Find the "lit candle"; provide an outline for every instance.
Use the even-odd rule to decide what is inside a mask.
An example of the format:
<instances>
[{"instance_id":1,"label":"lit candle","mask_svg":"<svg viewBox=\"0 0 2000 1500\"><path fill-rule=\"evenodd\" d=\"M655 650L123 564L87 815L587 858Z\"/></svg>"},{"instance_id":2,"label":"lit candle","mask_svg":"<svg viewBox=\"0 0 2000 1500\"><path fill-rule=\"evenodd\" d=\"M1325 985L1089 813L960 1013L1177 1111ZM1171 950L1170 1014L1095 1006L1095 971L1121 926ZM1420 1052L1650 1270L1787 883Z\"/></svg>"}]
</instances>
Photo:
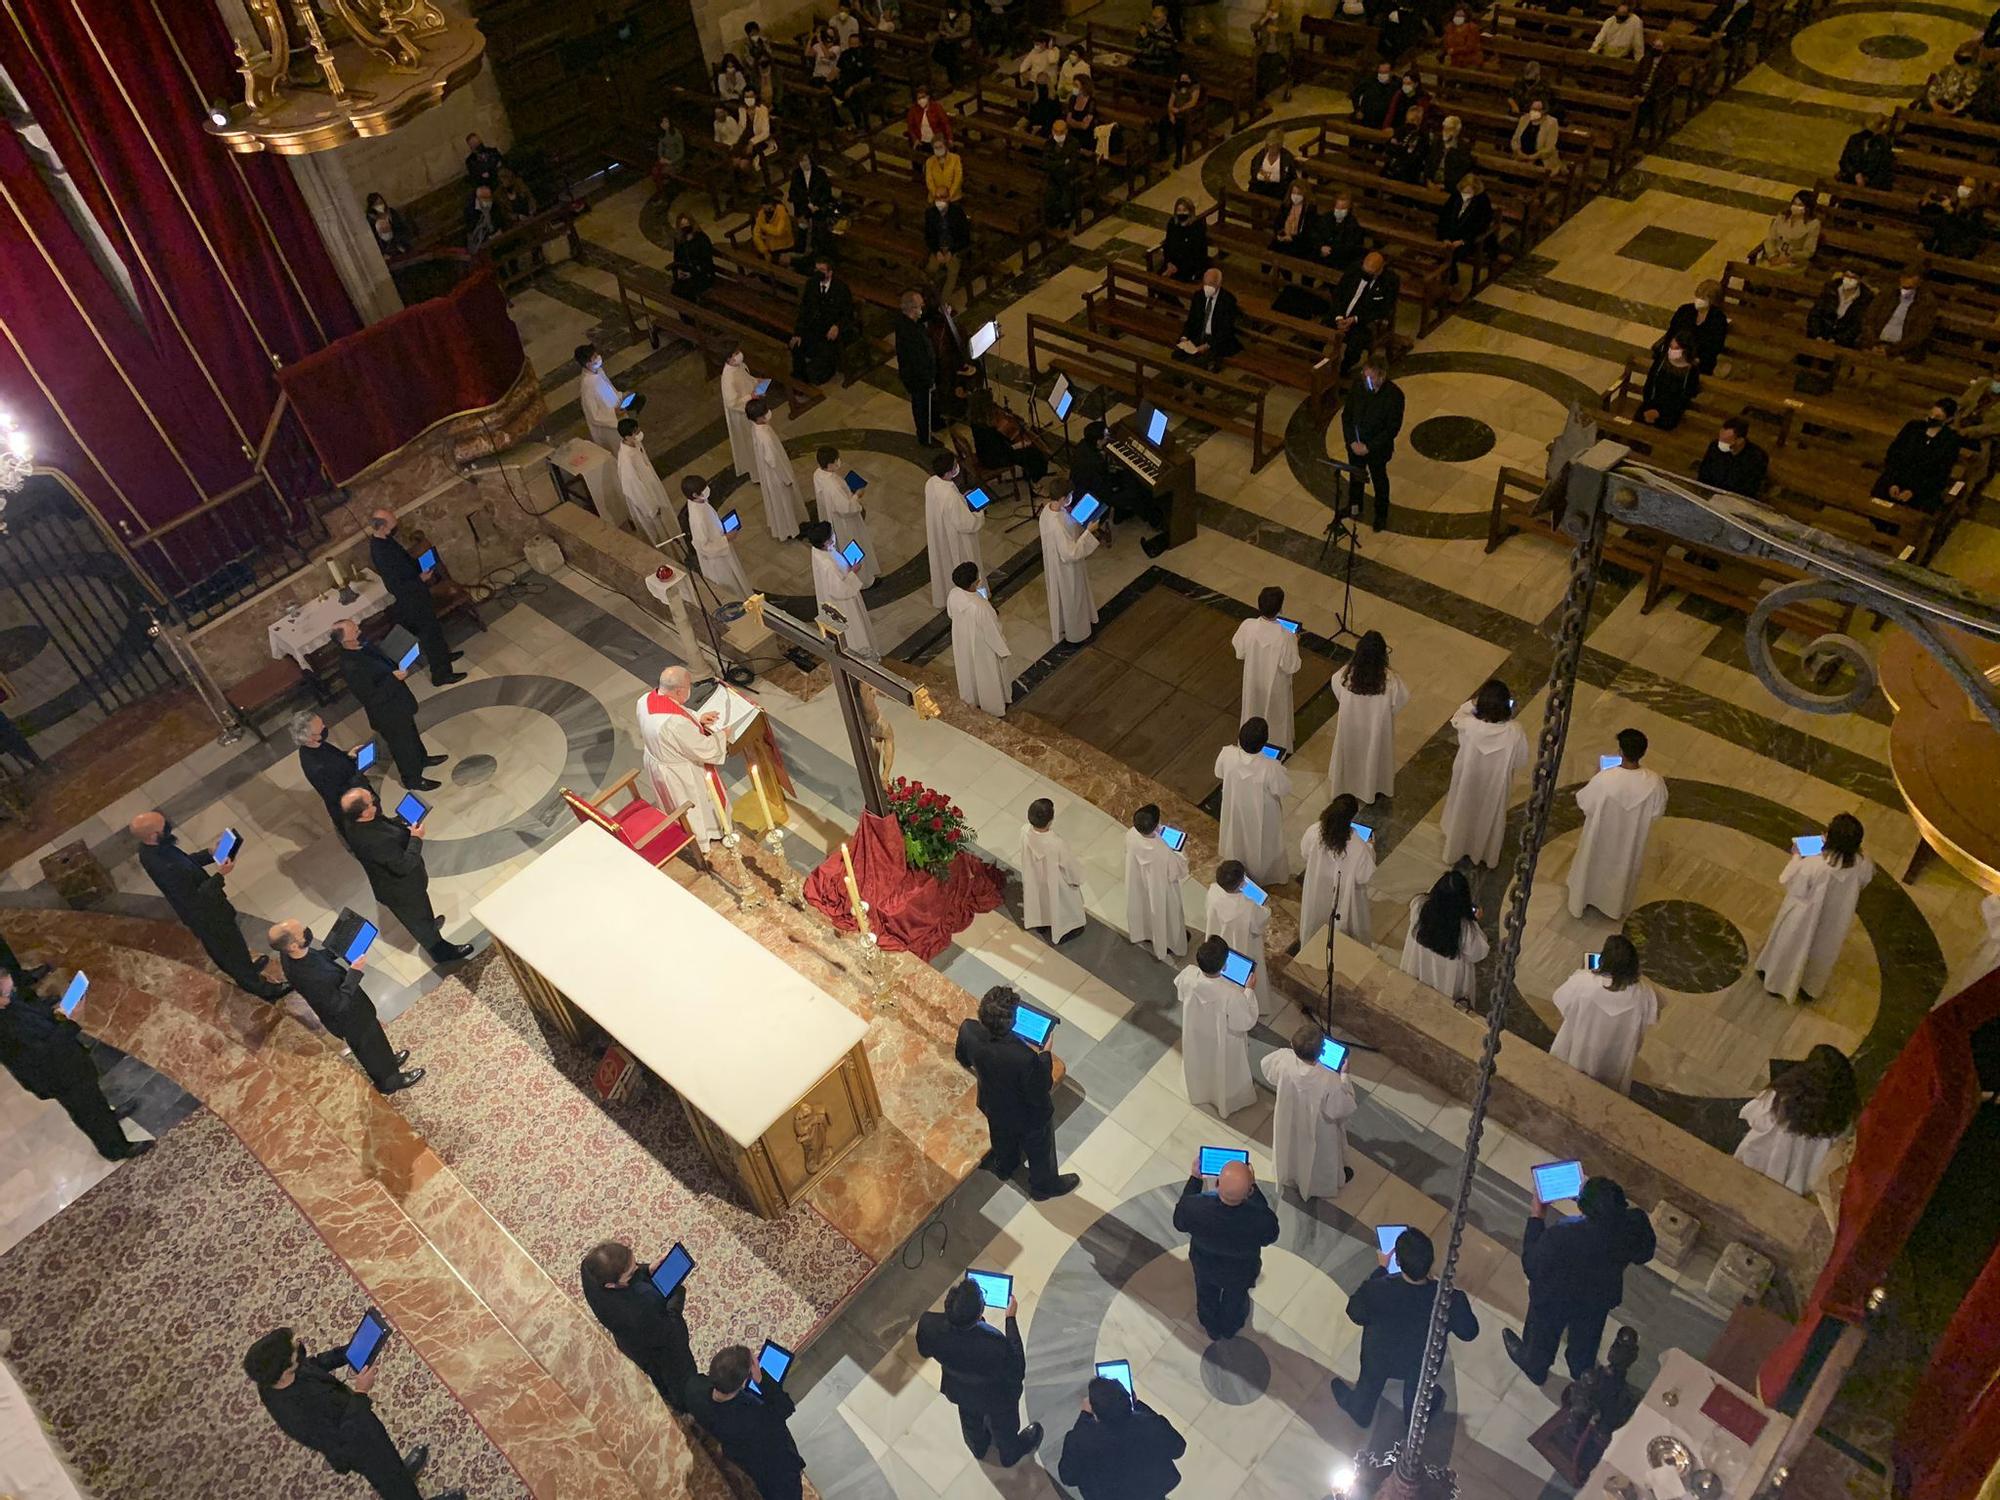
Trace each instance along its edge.
<instances>
[{"instance_id":1,"label":"lit candle","mask_svg":"<svg viewBox=\"0 0 2000 1500\"><path fill-rule=\"evenodd\" d=\"M720 818L721 831L725 834L731 831L732 821L729 809L724 799L717 777L704 773L702 778L709 788Z\"/></svg>"},{"instance_id":2,"label":"lit candle","mask_svg":"<svg viewBox=\"0 0 2000 1500\"><path fill-rule=\"evenodd\" d=\"M844 843L839 847L845 871L845 882L858 932L865 935L870 931L866 913L865 904L861 898L848 845Z\"/></svg>"},{"instance_id":3,"label":"lit candle","mask_svg":"<svg viewBox=\"0 0 2000 1500\"><path fill-rule=\"evenodd\" d=\"M760 768L753 759L749 764L749 770L758 808L766 830L773 829L775 825L770 806L761 779Z\"/></svg>"}]
</instances>

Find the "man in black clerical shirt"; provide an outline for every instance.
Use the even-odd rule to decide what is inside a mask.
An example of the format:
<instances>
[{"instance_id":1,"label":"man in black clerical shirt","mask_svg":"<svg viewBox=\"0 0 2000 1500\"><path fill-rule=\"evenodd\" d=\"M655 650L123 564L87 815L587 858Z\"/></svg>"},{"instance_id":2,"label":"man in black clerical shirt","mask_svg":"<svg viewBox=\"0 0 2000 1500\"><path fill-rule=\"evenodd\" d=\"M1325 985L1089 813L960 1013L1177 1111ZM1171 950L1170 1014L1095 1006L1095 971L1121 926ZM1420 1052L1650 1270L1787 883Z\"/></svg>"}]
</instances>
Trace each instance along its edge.
<instances>
[{"instance_id":1,"label":"man in black clerical shirt","mask_svg":"<svg viewBox=\"0 0 2000 1500\"><path fill-rule=\"evenodd\" d=\"M1020 1426L1020 1408L1025 1376L1025 1352L1017 1322L1018 1303L1012 1299L1005 1309L1005 1332L984 1321L984 1298L977 1283L969 1276L946 1292L942 1312L926 1312L918 1319L915 1342L919 1356L938 1360L942 1370L941 1392L957 1410L964 1439L974 1458L981 1460L996 1446L1000 1466L1011 1467L1037 1450L1044 1431L1040 1423Z\"/></svg>"},{"instance_id":2,"label":"man in black clerical shirt","mask_svg":"<svg viewBox=\"0 0 2000 1500\"><path fill-rule=\"evenodd\" d=\"M752 1479L762 1500L801 1500L803 1463L786 1422L796 1406L780 1385L765 1378L746 1347L737 1344L719 1350L711 1360L707 1376L695 1376L688 1385L688 1407L705 1428L718 1440L726 1456ZM747 1388L754 1380L757 1390Z\"/></svg>"},{"instance_id":3,"label":"man in black clerical shirt","mask_svg":"<svg viewBox=\"0 0 2000 1500\"><path fill-rule=\"evenodd\" d=\"M397 519L393 511L378 508L368 522L370 561L392 597L394 619L416 637L435 685L442 686L464 680L465 674L454 670L451 663L463 654L450 650L429 589L435 569L423 569L397 536Z\"/></svg>"},{"instance_id":4,"label":"man in black clerical shirt","mask_svg":"<svg viewBox=\"0 0 2000 1500\"><path fill-rule=\"evenodd\" d=\"M379 1093L389 1095L416 1084L426 1075L422 1067L404 1071L409 1052L395 1050L385 1035L373 1003L362 988L366 953L348 964L322 946L314 946L314 934L295 919L272 925L268 935L286 976L328 1031L346 1044Z\"/></svg>"},{"instance_id":5,"label":"man in black clerical shirt","mask_svg":"<svg viewBox=\"0 0 2000 1500\"><path fill-rule=\"evenodd\" d=\"M328 730L323 716L316 710L304 709L293 716L289 731L298 749L301 768L307 782L320 797L337 829L342 825L338 801L347 790L368 784L357 766L355 754L333 744L328 737Z\"/></svg>"},{"instance_id":6,"label":"man in black clerical shirt","mask_svg":"<svg viewBox=\"0 0 2000 1500\"><path fill-rule=\"evenodd\" d=\"M1089 1382L1082 1413L1063 1444L1058 1474L1062 1483L1078 1491L1085 1500L1162 1500L1182 1479L1175 1463L1186 1451L1186 1441L1167 1419L1134 1397L1120 1382L1099 1376Z\"/></svg>"},{"instance_id":7,"label":"man in black clerical shirt","mask_svg":"<svg viewBox=\"0 0 2000 1500\"><path fill-rule=\"evenodd\" d=\"M1392 1256L1378 1254L1378 1268L1354 1291L1347 1305L1348 1318L1363 1328L1359 1374L1355 1383L1336 1377L1330 1382L1335 1399L1350 1419L1363 1428L1370 1427L1384 1384L1391 1379L1403 1381L1406 1403L1416 1388L1438 1285L1431 1273L1436 1252L1428 1235L1409 1227L1398 1237ZM1470 1341L1478 1335L1478 1323L1464 1291L1454 1288L1447 1318L1448 1336ZM1432 1389L1432 1416L1444 1401L1442 1386ZM1393 1273L1388 1267L1392 1257L1397 1265Z\"/></svg>"},{"instance_id":8,"label":"man in black clerical shirt","mask_svg":"<svg viewBox=\"0 0 2000 1500\"><path fill-rule=\"evenodd\" d=\"M102 1156L113 1161L142 1155L154 1148L154 1141L130 1141L124 1134L107 1100L76 1021L56 1012L52 1001L38 998L29 990L17 991L13 975L0 970L0 1062L33 1097L56 1100Z\"/></svg>"},{"instance_id":9,"label":"man in black clerical shirt","mask_svg":"<svg viewBox=\"0 0 2000 1500\"><path fill-rule=\"evenodd\" d=\"M955 1047L956 1061L976 1073L977 1106L989 1125L990 1148L979 1164L1004 1180L1011 1177L1025 1157L1028 1167L1030 1196L1038 1202L1074 1191L1080 1180L1077 1174L1058 1174L1054 1144L1052 1088L1053 1062L1046 1045L1035 1047L1013 1032L1018 994L1001 985L988 991L981 1001L979 1016L961 1024Z\"/></svg>"},{"instance_id":10,"label":"man in black clerical shirt","mask_svg":"<svg viewBox=\"0 0 2000 1500\"><path fill-rule=\"evenodd\" d=\"M1700 461L1696 477L1703 483L1749 498L1759 498L1764 488L1768 474L1768 457L1764 449L1750 440L1748 420L1740 416L1731 416L1722 422L1716 439L1711 443Z\"/></svg>"},{"instance_id":11,"label":"man in black clerical shirt","mask_svg":"<svg viewBox=\"0 0 2000 1500\"><path fill-rule=\"evenodd\" d=\"M337 1474L360 1474L384 1500L423 1500L415 1480L428 1461L428 1448L422 1445L402 1455L374 1410L369 1394L376 1381L379 1364L357 1372L346 1382L333 1373L347 1366L344 1347L311 1356L289 1326L262 1335L248 1350L242 1363L268 1413L287 1437L323 1455ZM438 1494L432 1500L465 1500L465 1491L456 1489Z\"/></svg>"},{"instance_id":12,"label":"man in black clerical shirt","mask_svg":"<svg viewBox=\"0 0 2000 1500\"><path fill-rule=\"evenodd\" d=\"M1189 1179L1173 1213L1173 1227L1191 1235L1190 1262L1195 1280L1197 1318L1213 1340L1235 1338L1249 1317L1250 1291L1261 1274L1261 1250L1279 1239L1280 1222L1255 1183L1253 1171L1246 1162L1232 1161L1224 1167L1214 1192L1206 1191L1198 1159L1195 1172Z\"/></svg>"},{"instance_id":13,"label":"man in black clerical shirt","mask_svg":"<svg viewBox=\"0 0 2000 1500\"><path fill-rule=\"evenodd\" d=\"M411 827L400 817L383 811L372 790L357 787L344 795L341 805L345 840L365 872L377 901L423 946L434 964L454 963L471 955L471 946L446 941L429 899L428 878L421 846L422 826Z\"/></svg>"},{"instance_id":14,"label":"man in black clerical shirt","mask_svg":"<svg viewBox=\"0 0 2000 1500\"><path fill-rule=\"evenodd\" d=\"M685 1317L686 1287L685 1281L669 1296L662 1294L651 1278L651 1269L642 1264L628 1245L608 1240L595 1246L583 1258L580 1274L584 1300L624 1354L649 1378L662 1398L676 1411L687 1411L688 1385L697 1373Z\"/></svg>"},{"instance_id":15,"label":"man in black clerical shirt","mask_svg":"<svg viewBox=\"0 0 2000 1500\"><path fill-rule=\"evenodd\" d=\"M852 291L835 277L833 259L823 253L814 259L814 276L802 290L790 342L794 377L821 385L836 374L840 347L851 338L855 328L856 310Z\"/></svg>"},{"instance_id":16,"label":"man in black clerical shirt","mask_svg":"<svg viewBox=\"0 0 2000 1500\"><path fill-rule=\"evenodd\" d=\"M179 846L171 821L156 809L136 815L128 829L139 844L139 862L184 925L197 936L211 961L241 988L263 1000L273 1001L288 993L291 986L272 982L263 972L261 958L253 959L239 926L237 914L225 893L224 878L234 864L234 857L217 865L211 852L188 853Z\"/></svg>"},{"instance_id":17,"label":"man in black clerical shirt","mask_svg":"<svg viewBox=\"0 0 2000 1500\"><path fill-rule=\"evenodd\" d=\"M345 684L361 706L371 728L381 738L396 766L398 777L407 790L431 790L441 784L425 775L428 768L442 763L449 757L428 754L416 724L417 702L405 681L407 675L376 645L363 641L357 620L343 619L335 623L334 632Z\"/></svg>"}]
</instances>

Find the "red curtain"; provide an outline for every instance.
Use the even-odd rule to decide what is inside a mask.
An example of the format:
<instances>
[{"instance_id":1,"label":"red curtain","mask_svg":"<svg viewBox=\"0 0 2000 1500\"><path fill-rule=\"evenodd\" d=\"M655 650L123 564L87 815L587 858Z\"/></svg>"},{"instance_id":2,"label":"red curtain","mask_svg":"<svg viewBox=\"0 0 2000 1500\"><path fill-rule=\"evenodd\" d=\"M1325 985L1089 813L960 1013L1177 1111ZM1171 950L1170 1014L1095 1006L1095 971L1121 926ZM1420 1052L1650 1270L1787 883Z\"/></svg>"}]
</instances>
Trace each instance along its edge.
<instances>
[{"instance_id":1,"label":"red curtain","mask_svg":"<svg viewBox=\"0 0 2000 1500\"><path fill-rule=\"evenodd\" d=\"M174 518L245 478L277 397L276 363L290 364L359 324L287 168L275 159L229 154L204 132L205 103L236 91L230 39L213 4L173 4L170 23L156 0L12 0L0 9L0 61L129 276L135 310L11 128L0 129L0 399L32 430L41 461L64 470L108 518L136 531ZM273 475L282 489L302 493L322 485L296 432L282 439Z\"/></svg>"},{"instance_id":2,"label":"red curtain","mask_svg":"<svg viewBox=\"0 0 2000 1500\"><path fill-rule=\"evenodd\" d=\"M492 405L504 396L520 375L526 356L495 271L487 264L446 295L417 304L345 338L285 369L279 377L328 475L343 484L376 461L446 417Z\"/></svg>"}]
</instances>

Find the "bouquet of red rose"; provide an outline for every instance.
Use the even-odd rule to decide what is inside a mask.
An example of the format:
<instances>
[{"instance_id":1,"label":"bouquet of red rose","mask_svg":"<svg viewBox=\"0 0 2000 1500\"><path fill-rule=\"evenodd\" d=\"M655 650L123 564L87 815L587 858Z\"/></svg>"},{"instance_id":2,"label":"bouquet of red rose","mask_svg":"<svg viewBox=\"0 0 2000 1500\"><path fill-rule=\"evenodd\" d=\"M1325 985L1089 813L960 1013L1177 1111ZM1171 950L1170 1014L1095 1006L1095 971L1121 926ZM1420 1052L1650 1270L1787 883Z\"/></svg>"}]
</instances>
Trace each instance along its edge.
<instances>
[{"instance_id":1,"label":"bouquet of red rose","mask_svg":"<svg viewBox=\"0 0 2000 1500\"><path fill-rule=\"evenodd\" d=\"M886 793L889 810L903 834L906 859L911 867L942 877L948 870L954 855L965 846L970 834L962 810L943 794L903 777L897 777Z\"/></svg>"}]
</instances>

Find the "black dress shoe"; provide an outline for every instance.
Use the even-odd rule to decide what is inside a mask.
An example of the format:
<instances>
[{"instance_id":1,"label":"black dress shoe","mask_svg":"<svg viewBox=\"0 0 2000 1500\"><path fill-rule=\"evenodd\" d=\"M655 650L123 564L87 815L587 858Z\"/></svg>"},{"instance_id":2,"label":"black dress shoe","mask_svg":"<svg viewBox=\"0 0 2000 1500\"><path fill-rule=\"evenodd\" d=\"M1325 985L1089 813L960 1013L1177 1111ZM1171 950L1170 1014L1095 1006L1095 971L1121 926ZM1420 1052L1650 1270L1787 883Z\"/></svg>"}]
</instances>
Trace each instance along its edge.
<instances>
[{"instance_id":1,"label":"black dress shoe","mask_svg":"<svg viewBox=\"0 0 2000 1500\"><path fill-rule=\"evenodd\" d=\"M259 998L268 1003L274 1003L293 992L293 986L287 982L259 994Z\"/></svg>"},{"instance_id":2,"label":"black dress shoe","mask_svg":"<svg viewBox=\"0 0 2000 1500\"><path fill-rule=\"evenodd\" d=\"M448 652L448 660L455 661L462 659L466 652L459 650L453 650Z\"/></svg>"},{"instance_id":3,"label":"black dress shoe","mask_svg":"<svg viewBox=\"0 0 2000 1500\"><path fill-rule=\"evenodd\" d=\"M400 1070L407 1063L410 1053L408 1049L402 1049L395 1053L393 1060L395 1066Z\"/></svg>"},{"instance_id":4,"label":"black dress shoe","mask_svg":"<svg viewBox=\"0 0 2000 1500\"><path fill-rule=\"evenodd\" d=\"M433 962L439 964L460 962L471 956L474 951L470 944L447 944L433 954Z\"/></svg>"},{"instance_id":5,"label":"black dress shoe","mask_svg":"<svg viewBox=\"0 0 2000 1500\"><path fill-rule=\"evenodd\" d=\"M467 674L459 671L452 671L432 679L434 686L445 686L454 684L467 679Z\"/></svg>"},{"instance_id":6,"label":"black dress shoe","mask_svg":"<svg viewBox=\"0 0 2000 1500\"><path fill-rule=\"evenodd\" d=\"M20 971L19 982L24 989L31 989L52 972L52 965L42 964Z\"/></svg>"},{"instance_id":7,"label":"black dress shoe","mask_svg":"<svg viewBox=\"0 0 2000 1500\"><path fill-rule=\"evenodd\" d=\"M1044 1429L1042 1424L1038 1422L1032 1424L1021 1432L1020 1439L1024 1445L1015 1459L1003 1467L1011 1467L1035 1455L1044 1436Z\"/></svg>"},{"instance_id":8,"label":"black dress shoe","mask_svg":"<svg viewBox=\"0 0 2000 1500\"><path fill-rule=\"evenodd\" d=\"M1169 548L1168 539L1163 535L1143 539L1140 545L1143 554L1149 558L1156 558Z\"/></svg>"},{"instance_id":9,"label":"black dress shoe","mask_svg":"<svg viewBox=\"0 0 2000 1500\"><path fill-rule=\"evenodd\" d=\"M427 777L419 777L405 784L405 790L414 791L435 790L441 786L440 781Z\"/></svg>"},{"instance_id":10,"label":"black dress shoe","mask_svg":"<svg viewBox=\"0 0 2000 1500\"><path fill-rule=\"evenodd\" d=\"M1353 1393L1353 1385L1342 1377L1334 1376L1330 1382L1330 1388L1337 1405L1350 1420L1356 1420L1350 1408L1350 1404Z\"/></svg>"},{"instance_id":11,"label":"black dress shoe","mask_svg":"<svg viewBox=\"0 0 2000 1500\"><path fill-rule=\"evenodd\" d=\"M1548 1372L1544 1371L1539 1377L1524 1364L1522 1356L1524 1345L1520 1335L1510 1329L1502 1329L1503 1348L1510 1360L1538 1387L1546 1382Z\"/></svg>"},{"instance_id":12,"label":"black dress shoe","mask_svg":"<svg viewBox=\"0 0 2000 1500\"><path fill-rule=\"evenodd\" d=\"M1035 1202L1046 1201L1069 1194L1080 1185L1080 1175L1072 1173L1059 1175L1053 1188L1047 1191L1031 1191L1030 1196Z\"/></svg>"},{"instance_id":13,"label":"black dress shoe","mask_svg":"<svg viewBox=\"0 0 2000 1500\"><path fill-rule=\"evenodd\" d=\"M396 1093L413 1086L426 1076L426 1069L420 1067L400 1072L388 1088L382 1091L385 1096Z\"/></svg>"},{"instance_id":14,"label":"black dress shoe","mask_svg":"<svg viewBox=\"0 0 2000 1500\"><path fill-rule=\"evenodd\" d=\"M113 1160L131 1159L143 1156L153 1150L157 1143L155 1140L132 1141L128 1139L121 1150L109 1158Z\"/></svg>"},{"instance_id":15,"label":"black dress shoe","mask_svg":"<svg viewBox=\"0 0 2000 1500\"><path fill-rule=\"evenodd\" d=\"M420 1474L429 1461L430 1453L427 1445L419 1444L403 1457L403 1462L406 1472L413 1478Z\"/></svg>"},{"instance_id":16,"label":"black dress shoe","mask_svg":"<svg viewBox=\"0 0 2000 1500\"><path fill-rule=\"evenodd\" d=\"M426 767L444 764L449 758L447 754L425 755L423 762Z\"/></svg>"}]
</instances>

